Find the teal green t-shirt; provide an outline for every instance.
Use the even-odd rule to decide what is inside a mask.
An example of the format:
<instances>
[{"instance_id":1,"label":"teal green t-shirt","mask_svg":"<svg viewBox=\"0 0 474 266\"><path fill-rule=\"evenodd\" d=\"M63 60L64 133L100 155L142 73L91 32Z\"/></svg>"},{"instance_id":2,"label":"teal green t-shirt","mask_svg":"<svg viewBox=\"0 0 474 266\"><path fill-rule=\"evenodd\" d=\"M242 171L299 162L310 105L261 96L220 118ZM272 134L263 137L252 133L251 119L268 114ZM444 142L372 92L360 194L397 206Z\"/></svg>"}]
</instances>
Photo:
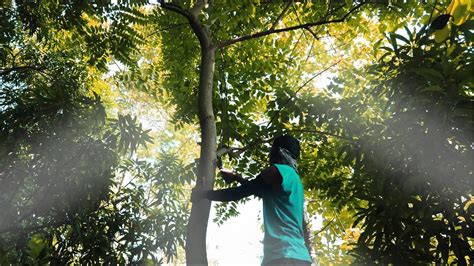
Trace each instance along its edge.
<instances>
[{"instance_id":1,"label":"teal green t-shirt","mask_svg":"<svg viewBox=\"0 0 474 266\"><path fill-rule=\"evenodd\" d=\"M263 242L264 246L264 253L262 265L266 265L273 260L283 258L291 258L311 262L311 257L305 245L303 232L304 190L299 176L293 168L287 165L274 164L283 178L281 191L276 191L272 189L265 190L263 194L263 212L265 233Z\"/></svg>"}]
</instances>

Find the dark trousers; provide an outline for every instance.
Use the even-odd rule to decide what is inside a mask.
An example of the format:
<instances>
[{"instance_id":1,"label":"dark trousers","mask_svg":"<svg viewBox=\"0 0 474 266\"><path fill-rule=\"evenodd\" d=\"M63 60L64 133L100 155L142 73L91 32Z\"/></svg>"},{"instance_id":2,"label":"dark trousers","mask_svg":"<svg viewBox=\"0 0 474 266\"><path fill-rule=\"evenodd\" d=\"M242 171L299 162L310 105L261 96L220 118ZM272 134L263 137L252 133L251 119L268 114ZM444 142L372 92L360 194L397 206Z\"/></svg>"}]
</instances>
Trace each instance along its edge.
<instances>
[{"instance_id":1,"label":"dark trousers","mask_svg":"<svg viewBox=\"0 0 474 266\"><path fill-rule=\"evenodd\" d=\"M270 261L267 265L272 266L274 265L279 266L310 266L311 264L311 262L296 259L288 258L280 258L282 259L278 259Z\"/></svg>"}]
</instances>

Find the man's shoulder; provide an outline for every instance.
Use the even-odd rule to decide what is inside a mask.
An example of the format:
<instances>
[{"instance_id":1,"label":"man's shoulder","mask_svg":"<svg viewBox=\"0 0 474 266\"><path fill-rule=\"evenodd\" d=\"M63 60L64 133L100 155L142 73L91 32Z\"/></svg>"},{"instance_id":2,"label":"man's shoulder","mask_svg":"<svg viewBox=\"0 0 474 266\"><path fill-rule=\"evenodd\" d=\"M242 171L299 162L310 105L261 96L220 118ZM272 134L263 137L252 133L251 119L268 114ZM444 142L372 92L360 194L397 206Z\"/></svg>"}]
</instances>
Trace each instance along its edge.
<instances>
[{"instance_id":1,"label":"man's shoulder","mask_svg":"<svg viewBox=\"0 0 474 266\"><path fill-rule=\"evenodd\" d=\"M278 185L282 183L282 177L280 173L278 168L274 165L271 166L267 168L262 171L261 175L265 183L272 185Z\"/></svg>"},{"instance_id":2,"label":"man's shoulder","mask_svg":"<svg viewBox=\"0 0 474 266\"><path fill-rule=\"evenodd\" d=\"M274 164L275 168L277 168L278 171L281 175L290 174L299 176L295 169L292 167L288 165L284 164Z\"/></svg>"}]
</instances>

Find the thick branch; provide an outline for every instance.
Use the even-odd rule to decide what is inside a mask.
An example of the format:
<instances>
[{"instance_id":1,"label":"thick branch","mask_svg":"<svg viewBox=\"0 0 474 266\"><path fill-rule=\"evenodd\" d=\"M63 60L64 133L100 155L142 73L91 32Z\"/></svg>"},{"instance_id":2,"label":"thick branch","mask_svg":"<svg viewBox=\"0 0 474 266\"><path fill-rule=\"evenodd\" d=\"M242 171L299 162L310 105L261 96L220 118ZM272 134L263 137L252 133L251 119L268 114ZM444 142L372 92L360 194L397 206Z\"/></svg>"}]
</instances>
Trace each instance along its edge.
<instances>
[{"instance_id":1,"label":"thick branch","mask_svg":"<svg viewBox=\"0 0 474 266\"><path fill-rule=\"evenodd\" d=\"M351 14L357 10L367 2L362 2L354 7L347 13L342 17L338 19L330 20L323 20L315 22L307 23L294 26L285 28L277 29L271 29L264 31L244 36L222 42L217 45L217 48L221 48L240 42L269 35L271 34L291 31L299 29L305 29L313 27L327 24L344 22L347 17Z\"/></svg>"},{"instance_id":2,"label":"thick branch","mask_svg":"<svg viewBox=\"0 0 474 266\"><path fill-rule=\"evenodd\" d=\"M190 25L199 40L201 48L203 51L203 53L205 49L207 51L214 48L211 47L211 40L209 37L209 35L206 30L201 24L199 21L197 16L191 16L189 19Z\"/></svg>"},{"instance_id":3,"label":"thick branch","mask_svg":"<svg viewBox=\"0 0 474 266\"><path fill-rule=\"evenodd\" d=\"M165 3L162 1L161 3L160 1L160 6L165 9L179 14L185 17L189 20L190 14L185 10L179 6L175 4L171 3Z\"/></svg>"}]
</instances>

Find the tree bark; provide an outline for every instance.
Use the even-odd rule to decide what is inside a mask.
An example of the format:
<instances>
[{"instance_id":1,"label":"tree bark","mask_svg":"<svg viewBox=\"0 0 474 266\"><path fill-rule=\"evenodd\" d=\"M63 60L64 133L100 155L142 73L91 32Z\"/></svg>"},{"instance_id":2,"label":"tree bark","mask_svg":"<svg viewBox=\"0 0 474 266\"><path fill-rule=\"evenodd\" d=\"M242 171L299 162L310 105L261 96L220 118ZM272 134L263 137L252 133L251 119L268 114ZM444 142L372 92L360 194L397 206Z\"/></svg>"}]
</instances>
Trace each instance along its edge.
<instances>
[{"instance_id":1,"label":"tree bark","mask_svg":"<svg viewBox=\"0 0 474 266\"><path fill-rule=\"evenodd\" d=\"M215 60L215 48L208 42L201 42L201 60L200 77L198 95L198 113L201 131L201 142L198 175L196 183L196 189L212 189L214 185L215 177L216 147L216 127L212 101L214 68ZM186 251L186 257L187 265L207 265L206 240L207 227L211 204L210 200L203 200L198 202L193 203L187 228Z\"/></svg>"}]
</instances>

